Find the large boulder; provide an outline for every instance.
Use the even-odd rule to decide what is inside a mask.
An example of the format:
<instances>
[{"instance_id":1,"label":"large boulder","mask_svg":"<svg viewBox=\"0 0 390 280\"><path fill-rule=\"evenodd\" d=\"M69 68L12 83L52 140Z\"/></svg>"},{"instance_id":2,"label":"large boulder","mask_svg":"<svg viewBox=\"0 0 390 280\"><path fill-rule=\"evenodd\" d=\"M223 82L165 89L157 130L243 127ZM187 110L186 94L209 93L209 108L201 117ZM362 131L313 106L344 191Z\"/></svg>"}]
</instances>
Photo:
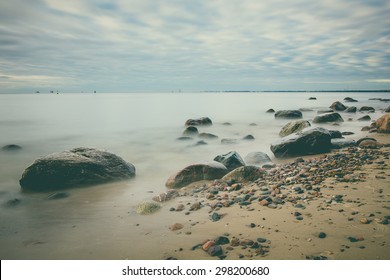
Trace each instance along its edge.
<instances>
[{"instance_id":1,"label":"large boulder","mask_svg":"<svg viewBox=\"0 0 390 280\"><path fill-rule=\"evenodd\" d=\"M246 164L250 165L261 166L261 167L267 164L268 166L269 164L271 165L273 164L271 159L270 158L266 153L262 152L252 152L248 154L244 159L246 163Z\"/></svg>"},{"instance_id":2,"label":"large boulder","mask_svg":"<svg viewBox=\"0 0 390 280\"><path fill-rule=\"evenodd\" d=\"M298 110L280 110L275 113L275 118L292 119L301 119L302 117L302 112Z\"/></svg>"},{"instance_id":3,"label":"large boulder","mask_svg":"<svg viewBox=\"0 0 390 280\"><path fill-rule=\"evenodd\" d=\"M185 123L186 126L208 126L212 125L212 122L210 118L206 117L201 117L203 118L195 119L188 119Z\"/></svg>"},{"instance_id":4,"label":"large boulder","mask_svg":"<svg viewBox=\"0 0 390 280\"><path fill-rule=\"evenodd\" d=\"M383 116L376 120L376 123L377 131L381 133L390 133L390 113L388 113L384 115Z\"/></svg>"},{"instance_id":5,"label":"large boulder","mask_svg":"<svg viewBox=\"0 0 390 280\"><path fill-rule=\"evenodd\" d=\"M335 102L329 107L335 111L343 111L348 108L340 102L338 101Z\"/></svg>"},{"instance_id":6,"label":"large boulder","mask_svg":"<svg viewBox=\"0 0 390 280\"><path fill-rule=\"evenodd\" d=\"M245 165L245 163L244 161L239 154L235 151L232 151L228 153L223 155L219 155L214 158L214 162L215 161L222 163L228 170L229 171L233 170L237 168Z\"/></svg>"},{"instance_id":7,"label":"large boulder","mask_svg":"<svg viewBox=\"0 0 390 280\"><path fill-rule=\"evenodd\" d=\"M77 148L72 150L52 154L38 159L24 171L20 180L20 184L23 190L40 191L49 191L71 187L75 187L98 184L127 179L131 178L135 176L135 167L118 156L108 152L90 148Z\"/></svg>"},{"instance_id":8,"label":"large boulder","mask_svg":"<svg viewBox=\"0 0 390 280\"><path fill-rule=\"evenodd\" d=\"M274 153L275 157L280 158L298 156L328 152L331 147L331 136L328 130L321 128L307 128L300 132L283 138L277 142L271 145L271 151Z\"/></svg>"},{"instance_id":9,"label":"large boulder","mask_svg":"<svg viewBox=\"0 0 390 280\"><path fill-rule=\"evenodd\" d=\"M173 189L181 188L189 184L197 181L206 180L220 179L226 174L228 173L228 169L222 164L214 161L215 162L193 164L188 166L174 174L168 179L166 183L166 187Z\"/></svg>"},{"instance_id":10,"label":"large boulder","mask_svg":"<svg viewBox=\"0 0 390 280\"><path fill-rule=\"evenodd\" d=\"M222 177L222 180L227 182L229 181L234 182L238 182L242 183L247 182L254 181L260 178L263 178L267 173L265 170L256 166L244 166L237 168Z\"/></svg>"},{"instance_id":11,"label":"large boulder","mask_svg":"<svg viewBox=\"0 0 390 280\"><path fill-rule=\"evenodd\" d=\"M342 122L344 121L339 113L333 112L335 113L329 113L318 115L313 119L313 123L318 123L335 122Z\"/></svg>"},{"instance_id":12,"label":"large boulder","mask_svg":"<svg viewBox=\"0 0 390 280\"><path fill-rule=\"evenodd\" d=\"M298 121L294 121L287 123L285 126L284 125L279 133L279 134L281 137L285 137L286 136L297 132L303 130L303 129L311 126L309 121L303 120L296 120Z\"/></svg>"}]
</instances>

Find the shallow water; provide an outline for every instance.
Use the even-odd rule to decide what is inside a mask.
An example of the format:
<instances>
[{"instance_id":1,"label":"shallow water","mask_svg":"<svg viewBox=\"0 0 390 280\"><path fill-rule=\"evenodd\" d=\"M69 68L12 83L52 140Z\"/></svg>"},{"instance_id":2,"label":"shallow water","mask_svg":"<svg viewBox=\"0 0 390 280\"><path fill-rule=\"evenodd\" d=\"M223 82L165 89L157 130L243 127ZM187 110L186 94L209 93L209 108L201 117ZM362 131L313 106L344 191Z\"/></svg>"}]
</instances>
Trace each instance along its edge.
<instances>
[{"instance_id":1,"label":"shallow water","mask_svg":"<svg viewBox=\"0 0 390 280\"><path fill-rule=\"evenodd\" d=\"M270 108L277 110L307 108L314 110L303 112L304 119L310 120L315 116L318 109L330 106L336 100L342 101L347 96L357 99L359 103L343 103L348 106L360 107L366 105L374 107L377 112L369 114L373 120L390 104L368 98L389 98L389 93L179 93L121 94L52 94L0 95L0 147L10 144L18 144L24 148L20 151L8 152L0 151L0 199L1 207L0 243L2 259L23 259L46 258L50 259L87 258L162 258L150 254L145 244L139 246L149 235L134 224L147 223L151 231L156 232L173 218L167 214L164 220L158 220L152 216L138 216L134 210L138 203L166 190L164 185L170 174L191 163L212 160L216 155L235 150L245 157L249 152L262 151L274 158L268 146L277 139L280 128L289 121L275 120L273 115L265 112ZM18 182L24 169L38 157L81 146L99 148L115 153L136 166L136 179L112 184L69 190L69 198L58 200L47 200L48 193L21 193ZM209 132L219 136L218 140L206 140L208 145L194 146L199 139L188 141L175 140L182 135L186 119L207 116L213 120L213 126L199 128L200 132ZM341 114L346 121L339 126L322 125L327 128L356 132L349 138L357 138L367 134L360 131L361 127L370 123L356 120L367 113ZM240 139L249 133L255 137L255 141L240 141L236 144L224 145L219 141L223 138ZM7 206L7 201L15 198L20 199L20 203L12 207ZM132 251L123 244L135 243ZM161 249L170 245L159 241ZM307 100L314 95L318 100Z\"/></svg>"}]
</instances>

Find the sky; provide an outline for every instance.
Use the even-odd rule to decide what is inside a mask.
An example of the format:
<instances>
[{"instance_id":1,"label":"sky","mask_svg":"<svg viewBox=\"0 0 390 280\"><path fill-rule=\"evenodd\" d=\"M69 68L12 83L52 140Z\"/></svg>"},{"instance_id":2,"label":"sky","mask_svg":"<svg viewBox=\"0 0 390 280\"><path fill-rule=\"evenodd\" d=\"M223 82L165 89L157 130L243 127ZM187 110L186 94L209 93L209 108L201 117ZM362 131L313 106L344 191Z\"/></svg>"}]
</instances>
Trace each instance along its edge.
<instances>
[{"instance_id":1,"label":"sky","mask_svg":"<svg viewBox=\"0 0 390 280\"><path fill-rule=\"evenodd\" d=\"M113 0L0 0L0 93L40 92L58 91L67 92L152 92L226 90L344 90L364 89L375 90L390 89L390 0L293 0L289 1L281 0Z\"/></svg>"}]
</instances>

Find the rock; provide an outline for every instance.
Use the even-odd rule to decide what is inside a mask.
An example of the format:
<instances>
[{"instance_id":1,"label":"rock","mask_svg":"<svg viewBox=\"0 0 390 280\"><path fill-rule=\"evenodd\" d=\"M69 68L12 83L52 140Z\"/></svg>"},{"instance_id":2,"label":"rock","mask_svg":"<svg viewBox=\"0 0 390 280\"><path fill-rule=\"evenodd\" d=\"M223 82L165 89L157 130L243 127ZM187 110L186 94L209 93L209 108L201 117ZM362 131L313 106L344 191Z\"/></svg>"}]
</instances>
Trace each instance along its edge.
<instances>
[{"instance_id":1,"label":"rock","mask_svg":"<svg viewBox=\"0 0 390 280\"><path fill-rule=\"evenodd\" d=\"M229 181L237 182L241 183L250 181L254 181L265 176L266 172L264 169L263 169L256 166L253 166L249 165L247 166L243 166L235 169L227 174L223 177L222 176L222 181L228 182Z\"/></svg>"},{"instance_id":2,"label":"rock","mask_svg":"<svg viewBox=\"0 0 390 280\"><path fill-rule=\"evenodd\" d=\"M172 225L168 228L172 231L176 231L182 229L184 226L183 225L179 223L176 223Z\"/></svg>"},{"instance_id":3,"label":"rock","mask_svg":"<svg viewBox=\"0 0 390 280\"><path fill-rule=\"evenodd\" d=\"M346 132L342 132L343 137L344 136L353 135L354 133L355 132L344 131Z\"/></svg>"},{"instance_id":4,"label":"rock","mask_svg":"<svg viewBox=\"0 0 390 280\"><path fill-rule=\"evenodd\" d=\"M322 239L325 238L326 238L327 234L326 236L326 233L322 232L320 232L318 236L318 237Z\"/></svg>"},{"instance_id":5,"label":"rock","mask_svg":"<svg viewBox=\"0 0 390 280\"><path fill-rule=\"evenodd\" d=\"M296 120L298 121L294 121L287 123L285 126L284 125L279 133L280 137L284 137L293 133L299 132L299 131L303 130L303 129L311 126L309 121L304 120Z\"/></svg>"},{"instance_id":6,"label":"rock","mask_svg":"<svg viewBox=\"0 0 390 280\"><path fill-rule=\"evenodd\" d=\"M224 122L223 124L222 122L222 125L227 126L232 126L232 123L228 122Z\"/></svg>"},{"instance_id":7,"label":"rock","mask_svg":"<svg viewBox=\"0 0 390 280\"><path fill-rule=\"evenodd\" d=\"M365 126L361 128L361 131L370 131L371 129L371 127L369 126Z\"/></svg>"},{"instance_id":8,"label":"rock","mask_svg":"<svg viewBox=\"0 0 390 280\"><path fill-rule=\"evenodd\" d=\"M257 237L257 242L261 243L265 243L267 240L266 238L260 238L262 237L258 238Z\"/></svg>"},{"instance_id":9,"label":"rock","mask_svg":"<svg viewBox=\"0 0 390 280\"><path fill-rule=\"evenodd\" d=\"M317 111L317 115L318 114L332 113L335 112L331 109L324 108L320 109Z\"/></svg>"},{"instance_id":10,"label":"rock","mask_svg":"<svg viewBox=\"0 0 390 280\"><path fill-rule=\"evenodd\" d=\"M390 113L388 113L382 116L378 119L377 119L375 123L377 128L377 131L381 133L390 133Z\"/></svg>"},{"instance_id":11,"label":"rock","mask_svg":"<svg viewBox=\"0 0 390 280\"><path fill-rule=\"evenodd\" d=\"M199 140L201 141L197 141L193 146L199 146L208 145L206 144L208 143L203 140Z\"/></svg>"},{"instance_id":12,"label":"rock","mask_svg":"<svg viewBox=\"0 0 390 280\"><path fill-rule=\"evenodd\" d=\"M349 147L356 146L356 142L354 140L350 139L345 139L341 138L343 139L331 139L332 149L340 149Z\"/></svg>"},{"instance_id":13,"label":"rock","mask_svg":"<svg viewBox=\"0 0 390 280\"><path fill-rule=\"evenodd\" d=\"M221 163L227 168L229 172L239 167L244 166L245 166L245 162L244 161L238 153L234 151L232 151L228 153L223 155L219 155L214 158L214 161L220 162Z\"/></svg>"},{"instance_id":14,"label":"rock","mask_svg":"<svg viewBox=\"0 0 390 280\"><path fill-rule=\"evenodd\" d=\"M9 200L4 204L8 207L14 207L20 204L21 202L21 200L17 198L14 198Z\"/></svg>"},{"instance_id":15,"label":"rock","mask_svg":"<svg viewBox=\"0 0 390 280\"><path fill-rule=\"evenodd\" d=\"M360 143L366 140L376 141L375 142L377 141L375 138L365 137L363 138L362 138L356 141L356 144L359 145L360 145Z\"/></svg>"},{"instance_id":16,"label":"rock","mask_svg":"<svg viewBox=\"0 0 390 280\"><path fill-rule=\"evenodd\" d=\"M225 138L221 139L221 144L235 144L239 142L239 141L238 139L234 139Z\"/></svg>"},{"instance_id":17,"label":"rock","mask_svg":"<svg viewBox=\"0 0 390 280\"><path fill-rule=\"evenodd\" d=\"M315 97L309 97L308 100L317 100L317 98Z\"/></svg>"},{"instance_id":18,"label":"rock","mask_svg":"<svg viewBox=\"0 0 390 280\"><path fill-rule=\"evenodd\" d=\"M384 112L389 113L390 113L390 106L388 106L384 111Z\"/></svg>"},{"instance_id":19,"label":"rock","mask_svg":"<svg viewBox=\"0 0 390 280\"><path fill-rule=\"evenodd\" d=\"M275 113L275 110L271 108L272 109L269 109L265 112L268 113Z\"/></svg>"},{"instance_id":20,"label":"rock","mask_svg":"<svg viewBox=\"0 0 390 280\"><path fill-rule=\"evenodd\" d=\"M343 138L342 133L340 131L334 130L329 130L329 134L330 133L332 139L334 139Z\"/></svg>"},{"instance_id":21,"label":"rock","mask_svg":"<svg viewBox=\"0 0 390 280\"><path fill-rule=\"evenodd\" d=\"M202 249L207 252L211 247L215 245L216 244L212 241L210 240L206 242L202 245Z\"/></svg>"},{"instance_id":22,"label":"rock","mask_svg":"<svg viewBox=\"0 0 390 280\"><path fill-rule=\"evenodd\" d=\"M350 97L345 97L344 100L346 102L358 102L358 101Z\"/></svg>"},{"instance_id":23,"label":"rock","mask_svg":"<svg viewBox=\"0 0 390 280\"><path fill-rule=\"evenodd\" d=\"M201 203L199 202L194 202L190 207L189 211L190 210L191 211L195 211L200 209L201 207Z\"/></svg>"},{"instance_id":24,"label":"rock","mask_svg":"<svg viewBox=\"0 0 390 280\"><path fill-rule=\"evenodd\" d=\"M275 118L292 119L298 119L302 118L302 112L298 110L280 110L282 111L277 111L275 114Z\"/></svg>"},{"instance_id":25,"label":"rock","mask_svg":"<svg viewBox=\"0 0 390 280\"><path fill-rule=\"evenodd\" d=\"M224 236L218 236L214 241L215 245L222 245L229 244L230 242L229 238L228 238Z\"/></svg>"},{"instance_id":26,"label":"rock","mask_svg":"<svg viewBox=\"0 0 390 280\"><path fill-rule=\"evenodd\" d=\"M215 212L210 216L212 217L210 217L213 222L219 221L221 219L221 215Z\"/></svg>"},{"instance_id":27,"label":"rock","mask_svg":"<svg viewBox=\"0 0 390 280\"><path fill-rule=\"evenodd\" d=\"M179 196L179 193L175 190L169 190L166 192L162 193L157 196L153 197L153 200L157 202L163 202L168 201L175 198Z\"/></svg>"},{"instance_id":28,"label":"rock","mask_svg":"<svg viewBox=\"0 0 390 280\"><path fill-rule=\"evenodd\" d=\"M244 140L255 140L255 137L252 135L247 135L242 138Z\"/></svg>"},{"instance_id":29,"label":"rock","mask_svg":"<svg viewBox=\"0 0 390 280\"><path fill-rule=\"evenodd\" d=\"M199 134L198 129L194 126L189 126L183 131L182 135L183 133L183 136L195 136Z\"/></svg>"},{"instance_id":30,"label":"rock","mask_svg":"<svg viewBox=\"0 0 390 280\"><path fill-rule=\"evenodd\" d=\"M154 213L158 211L161 207L158 203L154 202L151 202L147 201L139 204L136 209L136 212L141 215L146 215Z\"/></svg>"},{"instance_id":31,"label":"rock","mask_svg":"<svg viewBox=\"0 0 390 280\"><path fill-rule=\"evenodd\" d=\"M22 149L22 147L18 145L14 144L8 144L10 145L6 145L1 148L4 151L18 151Z\"/></svg>"},{"instance_id":32,"label":"rock","mask_svg":"<svg viewBox=\"0 0 390 280\"><path fill-rule=\"evenodd\" d=\"M372 118L368 115L366 115L358 119L358 121L370 121L371 119Z\"/></svg>"},{"instance_id":33,"label":"rock","mask_svg":"<svg viewBox=\"0 0 390 280\"><path fill-rule=\"evenodd\" d=\"M185 123L186 126L208 126L212 125L212 122L210 118L206 117L201 117L203 118L195 119L188 119Z\"/></svg>"},{"instance_id":34,"label":"rock","mask_svg":"<svg viewBox=\"0 0 390 280\"><path fill-rule=\"evenodd\" d=\"M348 108L341 103L342 102L337 101L335 102L329 107L335 111L343 111Z\"/></svg>"},{"instance_id":35,"label":"rock","mask_svg":"<svg viewBox=\"0 0 390 280\"><path fill-rule=\"evenodd\" d=\"M277 158L297 156L322 153L330 151L331 145L331 137L327 129L319 128L307 128L300 132L283 138L278 142L271 145L271 150Z\"/></svg>"},{"instance_id":36,"label":"rock","mask_svg":"<svg viewBox=\"0 0 390 280\"><path fill-rule=\"evenodd\" d=\"M357 109L355 106L350 106L352 107L348 107L345 111L345 112L350 113L356 113Z\"/></svg>"},{"instance_id":37,"label":"rock","mask_svg":"<svg viewBox=\"0 0 390 280\"><path fill-rule=\"evenodd\" d=\"M266 153L260 152L250 152L245 158L245 160L246 164L258 166L262 167L265 164L273 164L272 161Z\"/></svg>"},{"instance_id":38,"label":"rock","mask_svg":"<svg viewBox=\"0 0 390 280\"><path fill-rule=\"evenodd\" d=\"M358 110L362 112L364 111L375 112L375 109L373 107L369 106L363 106Z\"/></svg>"},{"instance_id":39,"label":"rock","mask_svg":"<svg viewBox=\"0 0 390 280\"><path fill-rule=\"evenodd\" d=\"M59 153L55 153L38 159L30 166L25 170L19 182L21 186L24 190L41 191L55 190L64 188L84 186L111 182L121 180L129 179L135 176L135 167L131 164L126 162L118 156L108 152L90 148L77 148L70 151L66 151Z\"/></svg>"},{"instance_id":40,"label":"rock","mask_svg":"<svg viewBox=\"0 0 390 280\"><path fill-rule=\"evenodd\" d=\"M381 145L381 144L376 141L371 140L367 139L367 140L360 141L359 146L359 147L364 148L372 149L376 149L382 146Z\"/></svg>"},{"instance_id":41,"label":"rock","mask_svg":"<svg viewBox=\"0 0 390 280\"><path fill-rule=\"evenodd\" d=\"M186 167L175 174L174 174L167 180L166 185L169 188L180 188L185 186L193 182L204 180L209 180L218 179L224 176L228 171L226 167L222 164L218 162L212 162L206 163L193 164Z\"/></svg>"},{"instance_id":42,"label":"rock","mask_svg":"<svg viewBox=\"0 0 390 280\"><path fill-rule=\"evenodd\" d=\"M328 113L324 114L318 115L313 119L313 123L318 123L335 122L342 122L344 121L340 115L339 113Z\"/></svg>"},{"instance_id":43,"label":"rock","mask_svg":"<svg viewBox=\"0 0 390 280\"><path fill-rule=\"evenodd\" d=\"M177 140L184 141L193 140L193 138L188 136L181 136L183 137L178 137Z\"/></svg>"},{"instance_id":44,"label":"rock","mask_svg":"<svg viewBox=\"0 0 390 280\"><path fill-rule=\"evenodd\" d=\"M223 253L222 247L220 245L216 245L211 247L210 247L208 251L208 254L211 256L221 256Z\"/></svg>"},{"instance_id":45,"label":"rock","mask_svg":"<svg viewBox=\"0 0 390 280\"><path fill-rule=\"evenodd\" d=\"M209 133L200 133L198 136L199 138L211 140L213 139L217 139L218 137L219 136Z\"/></svg>"}]
</instances>

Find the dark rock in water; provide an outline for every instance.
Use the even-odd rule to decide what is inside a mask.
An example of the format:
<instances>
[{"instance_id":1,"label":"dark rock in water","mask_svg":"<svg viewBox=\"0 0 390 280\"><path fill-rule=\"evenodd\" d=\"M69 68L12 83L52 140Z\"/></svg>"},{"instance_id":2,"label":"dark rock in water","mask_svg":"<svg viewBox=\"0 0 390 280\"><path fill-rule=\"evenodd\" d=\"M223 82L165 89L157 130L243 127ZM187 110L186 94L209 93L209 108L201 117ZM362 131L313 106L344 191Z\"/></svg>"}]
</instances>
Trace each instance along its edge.
<instances>
[{"instance_id":1,"label":"dark rock in water","mask_svg":"<svg viewBox=\"0 0 390 280\"><path fill-rule=\"evenodd\" d=\"M370 140L376 142L377 140L375 138L365 137L363 138L362 138L356 141L356 144L359 145L360 145L360 143L366 140Z\"/></svg>"},{"instance_id":2,"label":"dark rock in water","mask_svg":"<svg viewBox=\"0 0 390 280\"><path fill-rule=\"evenodd\" d=\"M271 108L272 109L269 109L265 112L268 113L275 113L275 110Z\"/></svg>"},{"instance_id":3,"label":"dark rock in water","mask_svg":"<svg viewBox=\"0 0 390 280\"><path fill-rule=\"evenodd\" d=\"M342 122L344 121L340 115L339 113L328 113L324 114L318 115L313 119L313 123L318 123L335 122Z\"/></svg>"},{"instance_id":4,"label":"dark rock in water","mask_svg":"<svg viewBox=\"0 0 390 280\"><path fill-rule=\"evenodd\" d=\"M174 189L183 187L189 184L197 181L219 179L225 175L228 171L226 167L222 164L218 162L212 162L206 163L193 164L186 167L175 174L174 174L167 180L166 185L169 188L174 188Z\"/></svg>"},{"instance_id":5,"label":"dark rock in water","mask_svg":"<svg viewBox=\"0 0 390 280\"><path fill-rule=\"evenodd\" d=\"M211 256L219 256L223 254L223 251L221 246L220 245L217 245L210 247L208 251L208 254Z\"/></svg>"},{"instance_id":6,"label":"dark rock in water","mask_svg":"<svg viewBox=\"0 0 390 280\"><path fill-rule=\"evenodd\" d=\"M195 146L199 146L208 145L206 144L208 143L203 140L199 140L201 141L197 141L194 145Z\"/></svg>"},{"instance_id":7,"label":"dark rock in water","mask_svg":"<svg viewBox=\"0 0 390 280\"><path fill-rule=\"evenodd\" d=\"M302 112L298 110L280 110L282 111L277 111L275 114L275 118L292 119L301 119L302 117Z\"/></svg>"},{"instance_id":8,"label":"dark rock in water","mask_svg":"<svg viewBox=\"0 0 390 280\"><path fill-rule=\"evenodd\" d=\"M234 151L232 151L228 153L223 155L219 155L214 158L214 160L221 163L227 168L229 172L237 168L245 165L245 163L244 161L238 153Z\"/></svg>"},{"instance_id":9,"label":"dark rock in water","mask_svg":"<svg viewBox=\"0 0 390 280\"><path fill-rule=\"evenodd\" d=\"M210 118L206 117L201 117L203 118L195 119L190 119L185 122L185 125L188 126L208 126L212 125L212 122Z\"/></svg>"},{"instance_id":10,"label":"dark rock in water","mask_svg":"<svg viewBox=\"0 0 390 280\"><path fill-rule=\"evenodd\" d=\"M214 241L215 245L222 245L229 244L230 242L230 241L227 237L223 236L221 236L217 237Z\"/></svg>"},{"instance_id":11,"label":"dark rock in water","mask_svg":"<svg viewBox=\"0 0 390 280\"><path fill-rule=\"evenodd\" d=\"M341 133L343 134L341 135L346 136L356 134L353 132L346 131Z\"/></svg>"},{"instance_id":12,"label":"dark rock in water","mask_svg":"<svg viewBox=\"0 0 390 280\"><path fill-rule=\"evenodd\" d=\"M182 141L193 140L193 138L188 136L183 136L176 139Z\"/></svg>"},{"instance_id":13,"label":"dark rock in water","mask_svg":"<svg viewBox=\"0 0 390 280\"><path fill-rule=\"evenodd\" d=\"M241 183L243 182L254 181L265 176L267 172L263 169L256 166L243 166L238 168L237 168L227 174L223 177L222 176L222 180L226 182L229 181L239 182Z\"/></svg>"},{"instance_id":14,"label":"dark rock in water","mask_svg":"<svg viewBox=\"0 0 390 280\"><path fill-rule=\"evenodd\" d=\"M280 137L284 137L293 133L299 132L299 131L303 130L303 129L311 126L309 121L304 120L296 120L298 121L294 121L287 123L285 126L284 125L279 133Z\"/></svg>"},{"instance_id":15,"label":"dark rock in water","mask_svg":"<svg viewBox=\"0 0 390 280\"><path fill-rule=\"evenodd\" d=\"M335 102L329 107L335 111L343 111L348 108L340 102L338 101Z\"/></svg>"},{"instance_id":16,"label":"dark rock in water","mask_svg":"<svg viewBox=\"0 0 390 280\"><path fill-rule=\"evenodd\" d=\"M222 125L227 126L232 126L232 123L228 122L224 122L223 124L222 122Z\"/></svg>"},{"instance_id":17,"label":"dark rock in water","mask_svg":"<svg viewBox=\"0 0 390 280\"><path fill-rule=\"evenodd\" d=\"M289 157L306 155L322 153L330 151L331 147L331 137L328 130L321 128L307 128L300 132L283 138L278 142L271 145L271 150L277 158Z\"/></svg>"},{"instance_id":18,"label":"dark rock in water","mask_svg":"<svg viewBox=\"0 0 390 280\"><path fill-rule=\"evenodd\" d=\"M308 108L307 108L300 108L299 111L304 112L311 112L315 110Z\"/></svg>"},{"instance_id":19,"label":"dark rock in water","mask_svg":"<svg viewBox=\"0 0 390 280\"><path fill-rule=\"evenodd\" d=\"M345 112L350 113L356 113L357 109L355 106L350 106L352 107L348 107L345 111Z\"/></svg>"},{"instance_id":20,"label":"dark rock in water","mask_svg":"<svg viewBox=\"0 0 390 280\"><path fill-rule=\"evenodd\" d=\"M7 201L5 205L8 207L14 207L20 204L21 202L21 200L17 198L13 198L15 199L11 199Z\"/></svg>"},{"instance_id":21,"label":"dark rock in water","mask_svg":"<svg viewBox=\"0 0 390 280\"><path fill-rule=\"evenodd\" d=\"M241 139L245 140L255 140L255 137L252 135L247 135Z\"/></svg>"},{"instance_id":22,"label":"dark rock in water","mask_svg":"<svg viewBox=\"0 0 390 280\"><path fill-rule=\"evenodd\" d=\"M225 138L221 139L221 143L224 144L236 144L240 141L238 139L234 139Z\"/></svg>"},{"instance_id":23,"label":"dark rock in water","mask_svg":"<svg viewBox=\"0 0 390 280\"><path fill-rule=\"evenodd\" d=\"M183 136L192 136L197 135L199 134L198 129L194 126L188 126L183 132Z\"/></svg>"},{"instance_id":24,"label":"dark rock in water","mask_svg":"<svg viewBox=\"0 0 390 280\"><path fill-rule=\"evenodd\" d=\"M377 119L375 123L377 128L377 131L381 133L390 133L390 113L388 113L382 116L378 119Z\"/></svg>"},{"instance_id":25,"label":"dark rock in water","mask_svg":"<svg viewBox=\"0 0 390 280\"><path fill-rule=\"evenodd\" d=\"M261 167L265 164L272 164L272 160L270 158L266 153L260 152L250 152L245 158L245 162L248 164L257 166L261 166Z\"/></svg>"},{"instance_id":26,"label":"dark rock in water","mask_svg":"<svg viewBox=\"0 0 390 280\"><path fill-rule=\"evenodd\" d=\"M345 97L344 100L346 102L358 102L358 101L350 97Z\"/></svg>"},{"instance_id":27,"label":"dark rock in water","mask_svg":"<svg viewBox=\"0 0 390 280\"><path fill-rule=\"evenodd\" d=\"M349 147L356 146L356 142L354 140L350 139L346 139L340 138L342 139L331 139L332 149L340 149Z\"/></svg>"},{"instance_id":28,"label":"dark rock in water","mask_svg":"<svg viewBox=\"0 0 390 280\"><path fill-rule=\"evenodd\" d=\"M384 111L384 112L389 113L390 113L390 106L388 106Z\"/></svg>"},{"instance_id":29,"label":"dark rock in water","mask_svg":"<svg viewBox=\"0 0 390 280\"><path fill-rule=\"evenodd\" d=\"M369 106L362 106L359 110L359 111L364 112L364 111L375 112L375 109L373 107Z\"/></svg>"},{"instance_id":30,"label":"dark rock in water","mask_svg":"<svg viewBox=\"0 0 390 280\"><path fill-rule=\"evenodd\" d=\"M1 148L4 151L17 151L22 149L22 147L18 145L14 144L9 144L11 145L6 145Z\"/></svg>"},{"instance_id":31,"label":"dark rock in water","mask_svg":"<svg viewBox=\"0 0 390 280\"><path fill-rule=\"evenodd\" d=\"M47 199L50 200L54 200L66 198L70 196L70 194L66 192L55 192L57 193L53 193L47 196Z\"/></svg>"},{"instance_id":32,"label":"dark rock in water","mask_svg":"<svg viewBox=\"0 0 390 280\"><path fill-rule=\"evenodd\" d=\"M368 115L366 115L358 119L358 121L370 121L371 119L372 118Z\"/></svg>"},{"instance_id":33,"label":"dark rock in water","mask_svg":"<svg viewBox=\"0 0 390 280\"><path fill-rule=\"evenodd\" d=\"M315 97L312 97L308 98L308 100L317 100L317 98Z\"/></svg>"},{"instance_id":34,"label":"dark rock in water","mask_svg":"<svg viewBox=\"0 0 390 280\"><path fill-rule=\"evenodd\" d=\"M320 109L317 111L317 115L318 114L332 113L335 112L331 109L327 109L323 108L325 109Z\"/></svg>"},{"instance_id":35,"label":"dark rock in water","mask_svg":"<svg viewBox=\"0 0 390 280\"><path fill-rule=\"evenodd\" d=\"M213 139L217 139L219 137L215 135L210 133L200 133L198 136L199 138L211 140Z\"/></svg>"},{"instance_id":36,"label":"dark rock in water","mask_svg":"<svg viewBox=\"0 0 390 280\"><path fill-rule=\"evenodd\" d=\"M343 138L342 133L340 131L334 130L329 130L329 132L331 136L332 139L341 138Z\"/></svg>"},{"instance_id":37,"label":"dark rock in water","mask_svg":"<svg viewBox=\"0 0 390 280\"><path fill-rule=\"evenodd\" d=\"M55 190L72 187L77 187L105 183L121 180L129 179L135 176L135 167L118 156L108 152L90 148L77 148L72 150L59 153L55 153L38 159L30 166L25 170L19 182L21 186L24 190L41 191Z\"/></svg>"}]
</instances>

